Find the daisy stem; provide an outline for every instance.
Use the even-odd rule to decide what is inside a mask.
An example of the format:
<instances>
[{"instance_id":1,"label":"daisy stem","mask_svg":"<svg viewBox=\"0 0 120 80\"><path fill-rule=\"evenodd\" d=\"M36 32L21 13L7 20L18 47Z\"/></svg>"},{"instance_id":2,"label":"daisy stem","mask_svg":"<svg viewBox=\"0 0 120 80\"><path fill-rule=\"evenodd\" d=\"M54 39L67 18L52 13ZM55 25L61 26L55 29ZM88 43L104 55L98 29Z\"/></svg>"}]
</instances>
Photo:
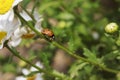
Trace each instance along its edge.
<instances>
[{"instance_id":1,"label":"daisy stem","mask_svg":"<svg viewBox=\"0 0 120 80\"><path fill-rule=\"evenodd\" d=\"M24 11L31 17L34 22L36 21L31 13L30 13L22 6L21 6Z\"/></svg>"},{"instance_id":2,"label":"daisy stem","mask_svg":"<svg viewBox=\"0 0 120 80\"><path fill-rule=\"evenodd\" d=\"M22 60L28 64L34 67L40 72L42 72L50 76L51 78L51 76L60 78L61 79L62 79L66 76L64 75L65 76L61 75L63 76L53 73L55 72L48 71L44 69L42 69L39 67L31 63L32 62L28 60L20 55L19 56L19 52L16 52L18 51L14 48L10 48L7 44L6 46L7 48L13 55Z\"/></svg>"},{"instance_id":3,"label":"daisy stem","mask_svg":"<svg viewBox=\"0 0 120 80\"><path fill-rule=\"evenodd\" d=\"M37 5L39 2L39 0L35 0L35 4L33 6L31 13L33 14L34 11L37 6Z\"/></svg>"},{"instance_id":4,"label":"daisy stem","mask_svg":"<svg viewBox=\"0 0 120 80\"><path fill-rule=\"evenodd\" d=\"M96 63L83 57L77 55L68 49L57 42L56 41L52 41L52 42L46 39L50 44L52 44L57 47L65 51L66 53L67 51L67 55L68 54L76 59L84 61L94 65L105 71L112 73L117 74L119 71L105 67L100 64L96 62ZM43 35L38 31L34 28L34 26L29 23L22 18L19 14L19 13L16 12L16 15L25 23L27 24L25 25L28 25L30 29L34 31L36 34L40 36L40 37L45 39L44 35Z\"/></svg>"},{"instance_id":5,"label":"daisy stem","mask_svg":"<svg viewBox=\"0 0 120 80\"><path fill-rule=\"evenodd\" d=\"M116 74L120 72L119 71L108 68L96 62L94 62L90 60L80 56L76 55L76 53L74 53L65 47L61 45L55 41L53 41L52 44L63 50L69 54L71 56L76 59L84 61L94 65L95 66L99 67L100 69L108 72Z\"/></svg>"},{"instance_id":6,"label":"daisy stem","mask_svg":"<svg viewBox=\"0 0 120 80\"><path fill-rule=\"evenodd\" d=\"M34 25L30 22L28 22L16 11L15 10L15 14L19 17L22 22L28 25L28 27L32 30L37 34L41 36L43 36L32 26Z\"/></svg>"}]
</instances>

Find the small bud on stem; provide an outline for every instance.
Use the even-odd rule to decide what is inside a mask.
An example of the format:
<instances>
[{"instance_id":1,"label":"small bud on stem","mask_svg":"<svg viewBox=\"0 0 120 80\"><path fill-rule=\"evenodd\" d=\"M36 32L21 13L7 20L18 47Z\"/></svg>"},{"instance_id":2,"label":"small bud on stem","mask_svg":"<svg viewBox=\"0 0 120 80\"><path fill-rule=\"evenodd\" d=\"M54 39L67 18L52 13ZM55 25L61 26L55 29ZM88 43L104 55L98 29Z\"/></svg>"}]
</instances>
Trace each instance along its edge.
<instances>
[{"instance_id":1,"label":"small bud on stem","mask_svg":"<svg viewBox=\"0 0 120 80\"><path fill-rule=\"evenodd\" d=\"M111 34L117 32L118 30L118 25L116 23L112 22L112 23L107 24L105 28L105 30L106 32Z\"/></svg>"}]
</instances>

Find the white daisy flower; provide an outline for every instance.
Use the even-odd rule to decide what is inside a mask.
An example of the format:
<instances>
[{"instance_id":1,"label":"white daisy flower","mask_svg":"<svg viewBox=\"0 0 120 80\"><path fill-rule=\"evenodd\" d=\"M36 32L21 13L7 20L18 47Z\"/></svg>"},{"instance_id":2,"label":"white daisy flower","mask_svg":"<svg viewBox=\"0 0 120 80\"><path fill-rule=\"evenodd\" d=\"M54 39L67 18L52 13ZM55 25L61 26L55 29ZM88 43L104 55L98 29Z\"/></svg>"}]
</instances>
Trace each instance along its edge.
<instances>
[{"instance_id":1,"label":"white daisy flower","mask_svg":"<svg viewBox=\"0 0 120 80\"><path fill-rule=\"evenodd\" d=\"M34 11L33 16L34 20L35 18L36 24L35 22L35 27L40 33L42 29L41 24L42 20L43 22L43 17L42 19L41 15L38 15L40 14L36 11ZM24 11L23 11L19 14L27 21L33 21L31 17Z\"/></svg>"},{"instance_id":2,"label":"white daisy flower","mask_svg":"<svg viewBox=\"0 0 120 80\"><path fill-rule=\"evenodd\" d=\"M23 0L0 0L0 21L3 20L9 20L9 21L13 20L14 16L13 7L17 5L18 3L22 1Z\"/></svg>"},{"instance_id":3,"label":"white daisy flower","mask_svg":"<svg viewBox=\"0 0 120 80\"><path fill-rule=\"evenodd\" d=\"M35 32L33 32L30 28L26 26L26 28L24 25L23 27L19 27L18 30L17 28L13 34L13 37L12 35L10 42L9 40L9 45L15 47L19 45L22 39L29 39L34 37L35 36ZM40 13L34 12L33 16L36 22L34 26L36 27L34 28L40 32L42 31L41 23L43 19L41 17L39 14ZM19 14L27 21L32 21L32 18L24 11L23 11Z\"/></svg>"},{"instance_id":4,"label":"white daisy flower","mask_svg":"<svg viewBox=\"0 0 120 80\"><path fill-rule=\"evenodd\" d=\"M42 75L44 74L42 73L38 73L34 75L29 77L20 76L16 77L16 79L14 80L43 80ZM32 67L29 69L24 69L26 68L22 69L22 73L26 76L30 74L31 72L38 71L36 68ZM41 62L36 62L36 64L35 65L41 68L43 68L43 66Z\"/></svg>"},{"instance_id":5,"label":"white daisy flower","mask_svg":"<svg viewBox=\"0 0 120 80\"><path fill-rule=\"evenodd\" d=\"M4 48L3 47L4 42L9 39L12 35L15 29L17 29L17 26L18 28L21 24L20 21L16 18L14 18L13 21L5 20L6 21L2 21L4 20L0 21L0 49Z\"/></svg>"},{"instance_id":6,"label":"white daisy flower","mask_svg":"<svg viewBox=\"0 0 120 80\"><path fill-rule=\"evenodd\" d=\"M15 80L28 80L26 78L22 76L18 76L18 78L17 76Z\"/></svg>"},{"instance_id":7,"label":"white daisy flower","mask_svg":"<svg viewBox=\"0 0 120 80\"><path fill-rule=\"evenodd\" d=\"M11 46L15 47L19 45L22 39L29 39L34 37L35 33L32 31L27 27L18 27L14 32L9 42L9 46Z\"/></svg>"}]
</instances>

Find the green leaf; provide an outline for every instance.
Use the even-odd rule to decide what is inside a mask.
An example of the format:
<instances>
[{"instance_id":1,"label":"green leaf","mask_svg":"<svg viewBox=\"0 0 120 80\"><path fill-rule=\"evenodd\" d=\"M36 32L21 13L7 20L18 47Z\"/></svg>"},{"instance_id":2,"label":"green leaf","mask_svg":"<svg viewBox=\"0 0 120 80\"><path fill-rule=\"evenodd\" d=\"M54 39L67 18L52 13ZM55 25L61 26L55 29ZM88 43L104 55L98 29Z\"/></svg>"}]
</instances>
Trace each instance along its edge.
<instances>
[{"instance_id":1,"label":"green leaf","mask_svg":"<svg viewBox=\"0 0 120 80\"><path fill-rule=\"evenodd\" d=\"M101 66L105 66L105 64L103 62L103 58L97 58L95 54L96 53L93 53L86 48L84 48L84 54L83 52L84 56L86 56L88 59L89 60L93 62L98 64L98 62Z\"/></svg>"},{"instance_id":2,"label":"green leaf","mask_svg":"<svg viewBox=\"0 0 120 80\"><path fill-rule=\"evenodd\" d=\"M95 54L90 51L86 48L84 48L84 54L83 52L84 56L85 56L89 59L93 61L96 61L97 59Z\"/></svg>"},{"instance_id":3,"label":"green leaf","mask_svg":"<svg viewBox=\"0 0 120 80\"><path fill-rule=\"evenodd\" d=\"M71 14L67 12L64 12L58 15L59 20L60 19L67 20L74 20L75 19L74 15Z\"/></svg>"},{"instance_id":4,"label":"green leaf","mask_svg":"<svg viewBox=\"0 0 120 80\"><path fill-rule=\"evenodd\" d=\"M16 70L15 66L12 64L5 64L3 67L3 71L8 72L15 72Z\"/></svg>"},{"instance_id":5,"label":"green leaf","mask_svg":"<svg viewBox=\"0 0 120 80\"><path fill-rule=\"evenodd\" d=\"M51 2L45 3L40 6L39 11L42 12L47 9L48 11L49 9L47 8L53 7L54 7L54 8L59 6L61 4L57 1L53 1Z\"/></svg>"},{"instance_id":6,"label":"green leaf","mask_svg":"<svg viewBox=\"0 0 120 80\"><path fill-rule=\"evenodd\" d=\"M118 56L120 56L119 51L120 50L117 50L113 51L110 53L103 56L103 60L113 60Z\"/></svg>"},{"instance_id":7,"label":"green leaf","mask_svg":"<svg viewBox=\"0 0 120 80\"><path fill-rule=\"evenodd\" d=\"M76 77L74 76L79 76L79 71L83 69L88 63L87 62L83 62L80 60L78 61L76 61L71 67L69 71L71 79L72 78Z\"/></svg>"}]
</instances>

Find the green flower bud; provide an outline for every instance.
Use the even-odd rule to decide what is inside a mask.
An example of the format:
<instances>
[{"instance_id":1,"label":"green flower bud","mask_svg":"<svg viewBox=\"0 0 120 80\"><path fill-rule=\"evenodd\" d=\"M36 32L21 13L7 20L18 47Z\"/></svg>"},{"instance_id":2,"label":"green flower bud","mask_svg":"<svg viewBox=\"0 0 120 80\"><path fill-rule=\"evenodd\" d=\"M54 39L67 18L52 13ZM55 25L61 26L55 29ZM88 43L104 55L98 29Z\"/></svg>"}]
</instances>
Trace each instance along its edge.
<instances>
[{"instance_id":1,"label":"green flower bud","mask_svg":"<svg viewBox=\"0 0 120 80\"><path fill-rule=\"evenodd\" d=\"M112 22L113 23L109 23L107 26L106 24L105 31L108 33L113 33L117 31L118 31L118 25L116 23Z\"/></svg>"}]
</instances>

